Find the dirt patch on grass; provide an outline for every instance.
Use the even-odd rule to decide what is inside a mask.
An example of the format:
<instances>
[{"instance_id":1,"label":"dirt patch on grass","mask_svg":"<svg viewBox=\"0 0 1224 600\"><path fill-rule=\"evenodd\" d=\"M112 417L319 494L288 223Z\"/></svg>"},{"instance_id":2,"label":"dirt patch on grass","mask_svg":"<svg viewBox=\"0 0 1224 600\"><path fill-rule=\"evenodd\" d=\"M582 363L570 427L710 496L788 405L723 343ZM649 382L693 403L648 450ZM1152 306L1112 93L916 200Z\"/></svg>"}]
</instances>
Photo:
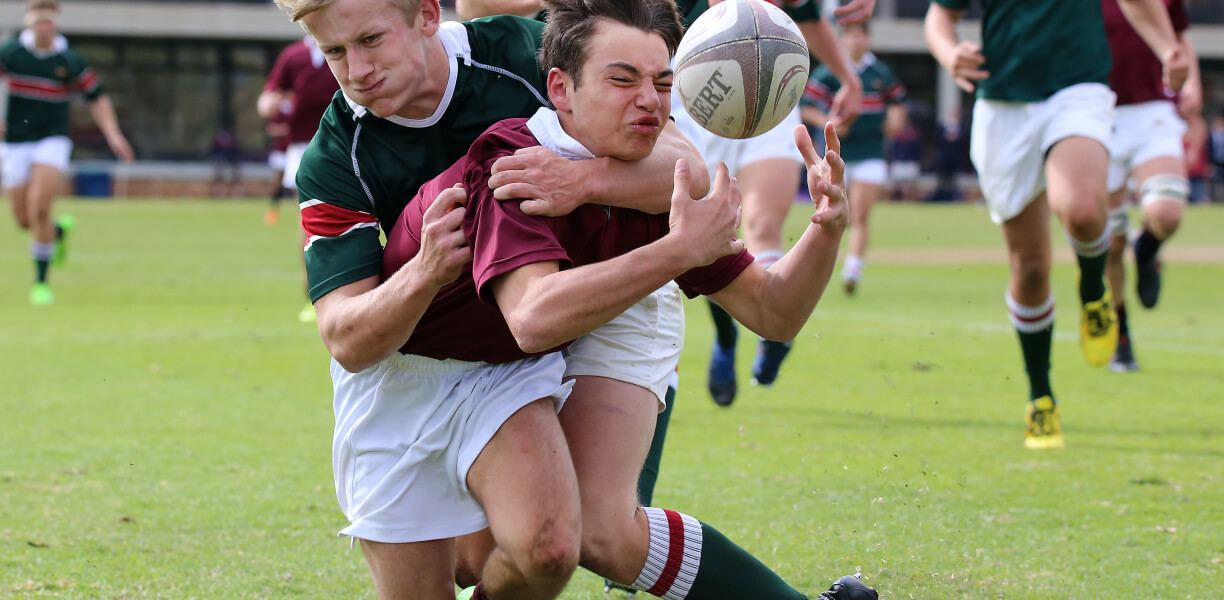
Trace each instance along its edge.
<instances>
[{"instance_id":1,"label":"dirt patch on grass","mask_svg":"<svg viewBox=\"0 0 1224 600\"><path fill-rule=\"evenodd\" d=\"M994 248L936 249L903 249L899 248L871 249L869 253L869 260L876 263L922 265L993 264L1007 262L1007 253L1004 247ZM1161 256L1166 263L1196 264L1224 264L1224 246L1180 246L1174 242L1162 250ZM1070 249L1062 247L1054 250L1054 261L1060 263L1069 263L1074 261L1074 256Z\"/></svg>"}]
</instances>

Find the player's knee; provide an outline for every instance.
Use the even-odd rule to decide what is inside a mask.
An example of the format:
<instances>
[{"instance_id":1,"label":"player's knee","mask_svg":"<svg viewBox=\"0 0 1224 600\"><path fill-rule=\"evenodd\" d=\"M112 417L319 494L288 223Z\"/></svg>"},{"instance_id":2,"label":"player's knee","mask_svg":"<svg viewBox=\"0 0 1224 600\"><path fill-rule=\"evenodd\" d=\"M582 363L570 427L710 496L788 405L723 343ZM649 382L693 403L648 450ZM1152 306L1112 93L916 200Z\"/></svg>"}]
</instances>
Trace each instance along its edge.
<instances>
[{"instance_id":1,"label":"player's knee","mask_svg":"<svg viewBox=\"0 0 1224 600\"><path fill-rule=\"evenodd\" d=\"M1185 203L1176 201L1157 201L1144 206L1144 226L1161 239L1167 238L1179 228L1184 212Z\"/></svg>"},{"instance_id":2,"label":"player's knee","mask_svg":"<svg viewBox=\"0 0 1224 600\"><path fill-rule=\"evenodd\" d=\"M577 524L564 523L559 520L551 520L537 530L526 551L515 561L523 574L532 580L562 582L567 581L578 565L581 546L581 527Z\"/></svg>"},{"instance_id":3,"label":"player's knee","mask_svg":"<svg viewBox=\"0 0 1224 600\"><path fill-rule=\"evenodd\" d=\"M1100 235L1106 225L1107 215L1099 206L1091 202L1080 202L1073 205L1064 216L1066 229L1073 238L1086 241L1094 239Z\"/></svg>"}]
</instances>

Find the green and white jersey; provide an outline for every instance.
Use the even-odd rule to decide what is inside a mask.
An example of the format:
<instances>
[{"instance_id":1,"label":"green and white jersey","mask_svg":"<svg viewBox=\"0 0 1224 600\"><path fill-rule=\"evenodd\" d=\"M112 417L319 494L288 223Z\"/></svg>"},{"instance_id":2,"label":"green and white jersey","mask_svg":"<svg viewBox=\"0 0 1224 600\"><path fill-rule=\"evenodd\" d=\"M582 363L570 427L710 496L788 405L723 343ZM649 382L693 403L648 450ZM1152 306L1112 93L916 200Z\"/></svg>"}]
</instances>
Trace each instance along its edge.
<instances>
[{"instance_id":1,"label":"green and white jersey","mask_svg":"<svg viewBox=\"0 0 1224 600\"><path fill-rule=\"evenodd\" d=\"M50 50L38 50L34 44L34 31L24 30L17 36L0 46L0 75L9 79L8 107L4 142L12 143L31 142L54 136L67 136L69 132L69 103L74 93L80 93L92 101L103 93L96 74L69 45L63 36L56 37Z\"/></svg>"},{"instance_id":2,"label":"green and white jersey","mask_svg":"<svg viewBox=\"0 0 1224 600\"><path fill-rule=\"evenodd\" d=\"M489 127L504 118L529 117L546 104L546 79L537 62L543 23L518 17L498 16L465 23L443 23L438 33L449 57L450 77L445 95L433 116L418 120L396 117L378 118L339 92L325 113L317 133L303 156L296 179L303 227L308 237L305 252L310 298L314 301L339 287L380 274L382 250L378 227L389 230L423 183L436 176L466 154L473 141Z\"/></svg>"},{"instance_id":3,"label":"green and white jersey","mask_svg":"<svg viewBox=\"0 0 1224 600\"><path fill-rule=\"evenodd\" d=\"M764 0L782 9L797 23L812 21L817 21L821 19L821 0ZM682 18L683 23L686 28L691 25L694 20L709 9L709 0L677 0L676 4Z\"/></svg>"},{"instance_id":4,"label":"green and white jersey","mask_svg":"<svg viewBox=\"0 0 1224 600\"><path fill-rule=\"evenodd\" d=\"M863 97L860 115L853 123L849 131L841 138L842 158L848 162L883 158L884 128L887 106L903 101L906 95L905 88L888 67L871 53L867 53L855 67L863 86ZM808 81L800 104L814 106L827 113L831 109L832 101L841 84L829 69L822 65L814 71Z\"/></svg>"},{"instance_id":5,"label":"green and white jersey","mask_svg":"<svg viewBox=\"0 0 1224 600\"><path fill-rule=\"evenodd\" d=\"M1105 31L1100 1L1094 0L980 0L984 9L982 25L983 52L986 62L982 68L990 73L990 77L977 85L977 97L1001 101L1032 102L1044 100L1060 90L1076 84L1094 82L1107 84L1111 68L1111 56ZM960 11L969 8L972 0L932 0L947 8Z\"/></svg>"}]
</instances>

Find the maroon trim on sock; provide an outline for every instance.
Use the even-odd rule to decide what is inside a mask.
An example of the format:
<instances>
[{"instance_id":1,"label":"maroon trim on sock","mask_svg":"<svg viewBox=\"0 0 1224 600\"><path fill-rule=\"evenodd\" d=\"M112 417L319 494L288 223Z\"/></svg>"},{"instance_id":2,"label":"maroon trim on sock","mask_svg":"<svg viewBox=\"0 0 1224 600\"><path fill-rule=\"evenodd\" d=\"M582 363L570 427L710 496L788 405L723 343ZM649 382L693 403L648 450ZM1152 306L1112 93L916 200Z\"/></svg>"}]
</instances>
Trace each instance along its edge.
<instances>
[{"instance_id":1,"label":"maroon trim on sock","mask_svg":"<svg viewBox=\"0 0 1224 600\"><path fill-rule=\"evenodd\" d=\"M1017 320L1026 323L1034 323L1042 321L1049 318L1054 311L1054 307L1052 305L1050 309L1038 316L1034 317L1026 317L1019 315L1014 312L1009 311L1012 317Z\"/></svg>"},{"instance_id":2,"label":"maroon trim on sock","mask_svg":"<svg viewBox=\"0 0 1224 600\"><path fill-rule=\"evenodd\" d=\"M681 568L683 559L685 538L683 520L679 513L669 510L663 510L668 520L669 532L669 550L665 565L655 585L646 592L656 596L661 597L669 591Z\"/></svg>"}]
</instances>

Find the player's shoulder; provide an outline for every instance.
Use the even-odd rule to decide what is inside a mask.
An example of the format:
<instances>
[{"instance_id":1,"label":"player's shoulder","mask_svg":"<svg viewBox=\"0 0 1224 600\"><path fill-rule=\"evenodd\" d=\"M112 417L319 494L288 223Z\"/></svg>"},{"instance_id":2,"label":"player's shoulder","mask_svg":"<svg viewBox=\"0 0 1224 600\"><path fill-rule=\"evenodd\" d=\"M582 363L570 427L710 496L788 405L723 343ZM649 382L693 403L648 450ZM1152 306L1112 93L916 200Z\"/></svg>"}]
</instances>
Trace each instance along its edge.
<instances>
[{"instance_id":1,"label":"player's shoulder","mask_svg":"<svg viewBox=\"0 0 1224 600\"><path fill-rule=\"evenodd\" d=\"M528 127L526 118L512 118L499 121L491 125L475 139L469 148L467 155L470 162L477 163L483 163L507 154L512 154L519 149L538 145L538 142Z\"/></svg>"},{"instance_id":2,"label":"player's shoulder","mask_svg":"<svg viewBox=\"0 0 1224 600\"><path fill-rule=\"evenodd\" d=\"M317 132L302 157L302 165L298 171L306 170L307 166L314 168L342 168L351 171L352 167L349 156L358 124L355 112L350 106L343 94L337 92L321 118Z\"/></svg>"},{"instance_id":3,"label":"player's shoulder","mask_svg":"<svg viewBox=\"0 0 1224 600\"><path fill-rule=\"evenodd\" d=\"M4 41L0 46L0 57L7 60L24 48L17 36L12 36Z\"/></svg>"},{"instance_id":4,"label":"player's shoulder","mask_svg":"<svg viewBox=\"0 0 1224 600\"><path fill-rule=\"evenodd\" d=\"M820 64L812 71L809 79L818 81L826 85L841 85L837 78L827 66Z\"/></svg>"},{"instance_id":5,"label":"player's shoulder","mask_svg":"<svg viewBox=\"0 0 1224 600\"><path fill-rule=\"evenodd\" d=\"M467 36L467 42L473 56L479 60L509 60L523 62L529 60L531 64L535 63L537 53L542 43L543 22L510 15L499 15L473 20L462 24Z\"/></svg>"}]
</instances>

